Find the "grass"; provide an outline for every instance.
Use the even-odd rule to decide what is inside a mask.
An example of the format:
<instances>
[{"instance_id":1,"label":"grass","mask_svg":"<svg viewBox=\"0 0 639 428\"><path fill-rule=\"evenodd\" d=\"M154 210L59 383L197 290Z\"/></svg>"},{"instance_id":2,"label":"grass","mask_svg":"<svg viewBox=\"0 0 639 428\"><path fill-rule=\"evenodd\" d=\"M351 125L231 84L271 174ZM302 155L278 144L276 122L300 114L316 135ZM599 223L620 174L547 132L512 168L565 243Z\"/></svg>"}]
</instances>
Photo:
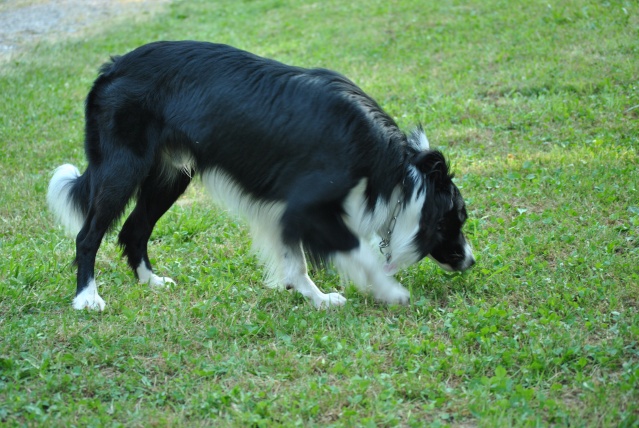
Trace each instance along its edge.
<instances>
[{"instance_id":1,"label":"grass","mask_svg":"<svg viewBox=\"0 0 639 428\"><path fill-rule=\"evenodd\" d=\"M62 43L41 43L0 68L0 420L4 426L426 426L639 426L639 67L639 8L636 2L573 0L551 2L372 0L305 2L289 0L219 1L178 2L153 20ZM450 156L471 215L467 228L479 265L465 275L446 275L427 260L398 274L413 296L409 307L384 307L346 287L347 307L318 312L297 295L262 287L260 269L249 252L250 239L242 222L213 207L200 186L194 186L162 220L154 233L151 252L157 270L178 280L179 286L162 293L137 285L109 236L97 260L98 281L108 306L104 313L74 311L70 304L74 293L73 242L55 228L43 202L51 169L66 161L85 166L82 147L83 101L102 61L155 39L201 39L227 43L286 62L337 69L362 86L405 128L423 121L431 142ZM331 271L313 273L321 288L342 290Z\"/></svg>"}]
</instances>

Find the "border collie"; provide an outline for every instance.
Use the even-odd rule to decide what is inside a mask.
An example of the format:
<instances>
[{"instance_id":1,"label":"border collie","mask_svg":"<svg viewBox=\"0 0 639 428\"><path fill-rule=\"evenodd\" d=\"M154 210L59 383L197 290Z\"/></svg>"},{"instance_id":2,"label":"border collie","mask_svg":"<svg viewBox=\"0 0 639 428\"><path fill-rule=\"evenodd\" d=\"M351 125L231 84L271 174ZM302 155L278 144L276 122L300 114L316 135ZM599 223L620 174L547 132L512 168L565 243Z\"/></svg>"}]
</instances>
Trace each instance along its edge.
<instances>
[{"instance_id":1,"label":"border collie","mask_svg":"<svg viewBox=\"0 0 639 428\"><path fill-rule=\"evenodd\" d=\"M226 45L189 41L150 43L104 64L85 101L85 150L89 165L83 175L72 164L57 167L49 184L47 200L58 221L76 238L77 290L72 307L103 310L106 304L99 294L94 274L95 257L104 236L115 224L132 198L136 203L119 234L119 242L139 282L162 287L174 281L154 274L146 249L155 224L185 190L195 175L199 175L213 198L248 220L256 252L265 266L267 283L297 290L317 307L345 304L345 298L337 293L322 293L308 275L306 258L333 264L343 277L381 302L408 304L409 292L392 277L399 270L428 256L448 271L463 271L474 264L473 253L461 230L468 213L442 152L431 150L421 126L406 136L377 103L346 77L325 69L308 69L281 64ZM377 236L382 257L368 243Z\"/></svg>"}]
</instances>

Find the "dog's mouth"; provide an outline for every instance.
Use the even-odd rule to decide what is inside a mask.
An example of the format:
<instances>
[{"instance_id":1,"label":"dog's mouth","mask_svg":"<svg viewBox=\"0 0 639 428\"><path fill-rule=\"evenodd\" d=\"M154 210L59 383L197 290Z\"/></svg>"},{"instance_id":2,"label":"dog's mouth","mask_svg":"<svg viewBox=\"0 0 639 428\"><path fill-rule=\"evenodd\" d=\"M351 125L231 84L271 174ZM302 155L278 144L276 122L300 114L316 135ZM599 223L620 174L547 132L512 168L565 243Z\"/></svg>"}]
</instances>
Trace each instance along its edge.
<instances>
[{"instance_id":1,"label":"dog's mouth","mask_svg":"<svg viewBox=\"0 0 639 428\"><path fill-rule=\"evenodd\" d=\"M431 256L427 256L436 263L439 267L448 272L462 272L467 270L471 268L475 263L475 259L473 258L464 260L462 263L454 267L450 264L442 263L438 261Z\"/></svg>"},{"instance_id":2,"label":"dog's mouth","mask_svg":"<svg viewBox=\"0 0 639 428\"><path fill-rule=\"evenodd\" d=\"M463 253L454 254L450 255L451 263L440 261L431 255L428 255L428 257L444 270L450 272L462 272L467 270L471 268L476 262L470 245L466 243L463 248Z\"/></svg>"}]
</instances>

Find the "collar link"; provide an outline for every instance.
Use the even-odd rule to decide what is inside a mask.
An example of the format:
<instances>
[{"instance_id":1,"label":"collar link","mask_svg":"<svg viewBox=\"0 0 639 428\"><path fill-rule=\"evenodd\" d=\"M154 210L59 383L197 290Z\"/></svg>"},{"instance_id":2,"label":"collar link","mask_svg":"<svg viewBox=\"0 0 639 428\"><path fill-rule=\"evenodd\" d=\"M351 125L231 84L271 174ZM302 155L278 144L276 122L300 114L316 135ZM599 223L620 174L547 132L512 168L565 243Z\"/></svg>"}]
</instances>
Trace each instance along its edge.
<instances>
[{"instance_id":1,"label":"collar link","mask_svg":"<svg viewBox=\"0 0 639 428\"><path fill-rule=\"evenodd\" d=\"M386 263L390 263L392 258L392 254L390 250L390 245L392 234L396 225L397 220L402 204L402 194L404 190L405 179L404 179L401 186L400 193L394 210L392 216L388 222L388 225L386 229L386 234L379 243L379 247L381 254L385 257ZM388 249L388 251L384 251Z\"/></svg>"}]
</instances>

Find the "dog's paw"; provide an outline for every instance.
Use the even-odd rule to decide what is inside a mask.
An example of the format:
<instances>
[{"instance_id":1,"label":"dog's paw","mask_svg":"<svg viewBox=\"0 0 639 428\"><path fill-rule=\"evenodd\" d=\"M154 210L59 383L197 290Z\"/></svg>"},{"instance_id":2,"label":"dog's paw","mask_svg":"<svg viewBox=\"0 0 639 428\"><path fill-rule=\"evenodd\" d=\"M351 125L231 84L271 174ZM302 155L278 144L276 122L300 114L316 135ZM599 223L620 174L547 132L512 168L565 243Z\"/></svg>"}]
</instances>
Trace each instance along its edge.
<instances>
[{"instance_id":1,"label":"dog's paw","mask_svg":"<svg viewBox=\"0 0 639 428\"><path fill-rule=\"evenodd\" d=\"M144 280L141 277L140 283L146 284L152 287L157 288L168 288L172 285L175 285L175 281L168 277L161 277L154 274L150 274L150 276Z\"/></svg>"},{"instance_id":2,"label":"dog's paw","mask_svg":"<svg viewBox=\"0 0 639 428\"><path fill-rule=\"evenodd\" d=\"M139 283L148 285L155 288L167 288L175 284L175 281L168 277L161 277L155 274L151 269L147 267L144 261L140 263L140 264L136 270L137 278L138 276Z\"/></svg>"},{"instance_id":3,"label":"dog's paw","mask_svg":"<svg viewBox=\"0 0 639 428\"><path fill-rule=\"evenodd\" d=\"M374 295L375 299L383 303L390 304L395 304L408 305L410 301L410 292L405 288L398 284L377 291Z\"/></svg>"},{"instance_id":4,"label":"dog's paw","mask_svg":"<svg viewBox=\"0 0 639 428\"><path fill-rule=\"evenodd\" d=\"M105 301L100 297L97 291L97 288L93 280L81 293L77 294L72 303L74 309L79 310L87 309L92 310L103 311L106 305Z\"/></svg>"},{"instance_id":5,"label":"dog's paw","mask_svg":"<svg viewBox=\"0 0 639 428\"><path fill-rule=\"evenodd\" d=\"M329 307L333 307L342 306L346 303L347 299L338 293L327 293L329 294L324 294L317 299L316 298L313 302L316 308L321 309L328 309Z\"/></svg>"}]
</instances>

